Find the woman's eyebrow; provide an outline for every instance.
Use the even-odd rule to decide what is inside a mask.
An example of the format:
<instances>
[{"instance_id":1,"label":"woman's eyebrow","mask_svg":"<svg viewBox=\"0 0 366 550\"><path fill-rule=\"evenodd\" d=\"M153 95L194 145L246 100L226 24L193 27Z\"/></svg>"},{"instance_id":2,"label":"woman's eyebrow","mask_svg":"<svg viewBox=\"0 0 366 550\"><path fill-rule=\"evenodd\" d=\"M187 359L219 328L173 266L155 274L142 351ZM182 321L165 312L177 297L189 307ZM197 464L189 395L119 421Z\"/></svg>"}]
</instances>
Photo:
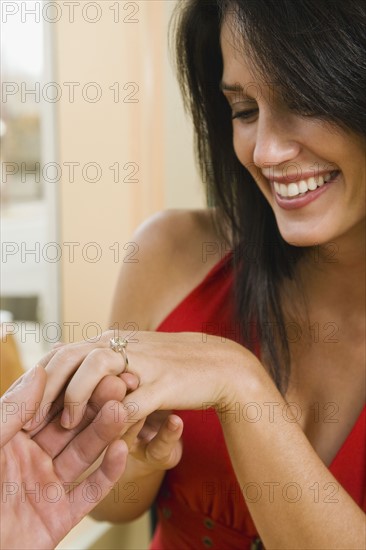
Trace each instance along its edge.
<instances>
[{"instance_id":1,"label":"woman's eyebrow","mask_svg":"<svg viewBox=\"0 0 366 550\"><path fill-rule=\"evenodd\" d=\"M221 81L219 85L219 88L223 93L234 94L236 95L230 97L233 99L233 98L239 101L244 101L251 102L251 103L256 101L256 98L253 97L247 94L244 89L239 83L229 84L228 84L223 81Z\"/></svg>"},{"instance_id":2,"label":"woman's eyebrow","mask_svg":"<svg viewBox=\"0 0 366 550\"><path fill-rule=\"evenodd\" d=\"M238 83L236 83L230 84L226 83L222 80L219 85L219 88L224 94L225 92L237 94L238 99L245 101L249 101L252 102L256 100L257 99L247 94L243 86Z\"/></svg>"},{"instance_id":3,"label":"woman's eyebrow","mask_svg":"<svg viewBox=\"0 0 366 550\"><path fill-rule=\"evenodd\" d=\"M226 91L237 92L243 93L244 91L242 86L238 83L230 84L226 83L222 80L221 80L219 85L219 89L222 91Z\"/></svg>"}]
</instances>

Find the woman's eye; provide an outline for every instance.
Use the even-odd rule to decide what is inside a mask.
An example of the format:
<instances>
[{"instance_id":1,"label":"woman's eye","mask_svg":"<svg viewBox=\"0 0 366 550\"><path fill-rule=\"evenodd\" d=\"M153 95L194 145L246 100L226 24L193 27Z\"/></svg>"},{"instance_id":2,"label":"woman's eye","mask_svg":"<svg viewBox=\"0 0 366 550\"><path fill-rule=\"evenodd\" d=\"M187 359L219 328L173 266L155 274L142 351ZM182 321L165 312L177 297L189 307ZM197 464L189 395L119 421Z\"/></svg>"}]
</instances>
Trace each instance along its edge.
<instances>
[{"instance_id":1,"label":"woman's eye","mask_svg":"<svg viewBox=\"0 0 366 550\"><path fill-rule=\"evenodd\" d=\"M233 113L232 116L232 120L236 119L240 119L244 120L249 119L258 113L258 109L251 109L249 110L240 111L236 113Z\"/></svg>"}]
</instances>

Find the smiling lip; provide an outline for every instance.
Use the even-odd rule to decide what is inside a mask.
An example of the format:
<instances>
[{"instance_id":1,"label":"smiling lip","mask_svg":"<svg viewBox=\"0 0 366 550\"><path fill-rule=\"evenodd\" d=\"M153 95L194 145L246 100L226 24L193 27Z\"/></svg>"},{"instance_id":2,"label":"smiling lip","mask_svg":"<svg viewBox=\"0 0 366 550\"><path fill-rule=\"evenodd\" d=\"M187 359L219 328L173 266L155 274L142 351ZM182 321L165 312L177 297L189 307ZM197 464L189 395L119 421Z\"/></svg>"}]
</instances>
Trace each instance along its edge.
<instances>
[{"instance_id":1,"label":"smiling lip","mask_svg":"<svg viewBox=\"0 0 366 550\"><path fill-rule=\"evenodd\" d=\"M274 186L274 182L270 181L272 192L278 205L282 208L286 210L290 210L299 208L303 207L317 199L317 198L328 190L335 181L336 183L341 172L338 172L337 176L333 179L326 183L321 187L317 187L314 191L309 191L302 196L298 196L293 198L283 198L275 191Z\"/></svg>"}]
</instances>

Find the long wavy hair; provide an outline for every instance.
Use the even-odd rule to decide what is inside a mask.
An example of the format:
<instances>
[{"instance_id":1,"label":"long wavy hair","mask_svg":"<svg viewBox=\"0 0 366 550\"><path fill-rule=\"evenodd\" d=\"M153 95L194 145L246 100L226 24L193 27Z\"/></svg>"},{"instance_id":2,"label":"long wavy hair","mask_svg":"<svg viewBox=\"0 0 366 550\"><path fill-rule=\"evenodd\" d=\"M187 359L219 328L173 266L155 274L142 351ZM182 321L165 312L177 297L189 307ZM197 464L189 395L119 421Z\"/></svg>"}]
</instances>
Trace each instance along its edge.
<instances>
[{"instance_id":1,"label":"long wavy hair","mask_svg":"<svg viewBox=\"0 0 366 550\"><path fill-rule=\"evenodd\" d=\"M173 13L170 38L173 42L176 71L186 110L192 115L195 132L195 147L199 169L204 182L209 205L214 205L220 214L221 228L229 226L232 238L235 273L236 315L249 348L254 349L253 322L261 345L261 353L266 359L277 387L284 393L287 386L290 372L290 355L284 315L280 294L281 286L286 279L294 281L296 264L310 249L292 246L281 237L273 212L248 170L238 161L233 148L231 110L220 88L223 66L220 44L221 25L229 11L235 16L235 29L243 39L243 52L264 80L276 84L276 91L294 113L316 117L344 129L364 135L366 127L366 34L365 30L366 2L357 0L181 0ZM277 337L273 337L274 325Z\"/></svg>"}]
</instances>

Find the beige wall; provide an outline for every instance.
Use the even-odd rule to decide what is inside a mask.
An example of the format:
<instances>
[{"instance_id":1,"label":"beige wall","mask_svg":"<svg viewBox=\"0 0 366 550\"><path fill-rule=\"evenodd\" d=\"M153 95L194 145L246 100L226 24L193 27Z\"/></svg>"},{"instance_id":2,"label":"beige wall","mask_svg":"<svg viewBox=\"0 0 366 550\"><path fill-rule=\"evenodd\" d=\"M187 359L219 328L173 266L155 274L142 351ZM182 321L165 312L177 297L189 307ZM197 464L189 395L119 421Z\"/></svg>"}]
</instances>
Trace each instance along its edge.
<instances>
[{"instance_id":1,"label":"beige wall","mask_svg":"<svg viewBox=\"0 0 366 550\"><path fill-rule=\"evenodd\" d=\"M203 198L193 161L191 128L183 109L167 51L167 24L175 2L151 0L133 3L140 7L136 16L138 23L114 23L111 10L106 9L114 3L103 1L103 17L95 24L87 23L79 18L72 24L62 19L57 27L57 73L59 82L81 82L75 89L75 102L60 101L58 105L59 142L59 161L65 172L60 191L60 240L64 243L81 243L77 245L66 245L62 265L62 323L75 323L75 338L90 337L96 332L91 322L105 328L114 285L121 261L133 248L123 249L137 225L157 210L174 207L194 207L203 205ZM116 81L120 84L122 97L133 91L133 87L123 90L124 83L132 82L138 84L137 103L114 102L111 87ZM122 167L129 162L135 163L139 170L134 183L114 182L111 166L119 162L122 180L127 174ZM80 88L91 82L98 82L103 94L101 100L95 103L88 103L81 95ZM101 180L92 184L81 176L81 167L91 162L99 164L103 173ZM65 163L79 162L81 166L75 168L75 181L71 183ZM98 252L102 255L99 261L91 262ZM86 178L95 177L91 167ZM64 324L64 336L71 334ZM75 253L73 262L70 253L73 246ZM115 256L119 247L119 261Z\"/></svg>"},{"instance_id":2,"label":"beige wall","mask_svg":"<svg viewBox=\"0 0 366 550\"><path fill-rule=\"evenodd\" d=\"M203 206L203 195L193 161L192 131L183 109L167 51L167 26L175 1L150 1L135 2L139 10L136 16L138 23L113 23L113 13L109 9L115 2L101 1L103 17L96 24L89 24L77 16L73 24L63 17L56 27L56 46L55 59L57 80L67 92L64 82L79 82L81 86L75 87L75 102L61 100L57 105L58 130L57 135L59 162L65 168L59 191L60 243L76 243L73 262L70 255L71 245L65 245L61 271L61 320L64 330L64 340L71 340L66 324L75 323L74 339L93 336L95 331L90 323L106 327L115 282L123 257L134 249L123 249L138 224L156 211L167 208L190 208ZM112 537L116 548L142 548L146 546L147 521L144 517L136 528L109 531L95 548L102 548L106 537ZM87 520L63 542L62 548L81 548L81 539L95 529L95 539L101 535L93 522ZM122 179L128 174L121 169L128 161L138 164L137 183L114 182L110 166L120 163ZM133 82L138 85L138 103L114 102L110 87L116 82L120 83L121 95L126 97L134 88L123 90L124 83ZM103 173L101 180L94 183L86 181L81 175L81 166L91 162L98 163ZM89 82L96 82L102 89L102 98L97 103L90 103L82 97L80 90ZM75 169L75 182L69 180L65 163L77 162L81 165ZM97 249L91 243L96 242L102 255L96 263L90 261ZM120 259L116 263L114 255L119 245ZM94 177L91 168L88 177Z\"/></svg>"}]
</instances>

